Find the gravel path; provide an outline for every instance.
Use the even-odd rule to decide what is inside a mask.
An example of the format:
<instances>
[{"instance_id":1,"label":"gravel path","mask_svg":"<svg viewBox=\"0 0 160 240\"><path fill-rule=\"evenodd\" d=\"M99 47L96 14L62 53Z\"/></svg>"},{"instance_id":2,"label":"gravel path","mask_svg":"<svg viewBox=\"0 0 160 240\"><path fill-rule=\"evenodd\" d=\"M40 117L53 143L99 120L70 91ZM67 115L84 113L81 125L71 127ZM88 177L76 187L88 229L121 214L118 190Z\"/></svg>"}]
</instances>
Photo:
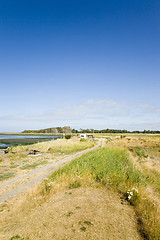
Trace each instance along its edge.
<instances>
[{"instance_id":1,"label":"gravel path","mask_svg":"<svg viewBox=\"0 0 160 240\"><path fill-rule=\"evenodd\" d=\"M66 157L57 161L53 163L50 163L46 165L36 169L30 172L6 181L1 184L0 185L0 189L4 189L9 187L10 185L10 190L0 196L0 204L1 204L5 201L9 200L12 197L24 192L31 187L40 182L45 178L52 172L50 171L54 171L63 166L69 162L74 158L79 155L86 153L98 147L99 147L99 145L95 146L95 147L81 151ZM28 179L32 176L32 180ZM19 181L24 180L21 182Z\"/></svg>"}]
</instances>

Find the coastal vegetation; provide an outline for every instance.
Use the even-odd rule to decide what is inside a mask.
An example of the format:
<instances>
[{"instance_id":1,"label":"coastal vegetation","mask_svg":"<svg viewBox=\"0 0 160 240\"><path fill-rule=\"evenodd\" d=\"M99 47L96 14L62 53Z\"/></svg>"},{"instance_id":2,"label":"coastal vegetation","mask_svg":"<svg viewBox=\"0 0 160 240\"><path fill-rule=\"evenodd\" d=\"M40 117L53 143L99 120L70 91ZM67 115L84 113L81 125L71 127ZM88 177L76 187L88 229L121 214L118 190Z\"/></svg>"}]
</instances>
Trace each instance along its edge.
<instances>
[{"instance_id":1,"label":"coastal vegetation","mask_svg":"<svg viewBox=\"0 0 160 240\"><path fill-rule=\"evenodd\" d=\"M110 142L104 147L86 154L77 159L74 160L69 164L53 173L44 183L43 191L41 193L42 195L53 194L57 186L64 188L75 188L83 186L91 186L96 187L101 185L111 190L116 191L122 195L130 204L134 206L137 216L139 224L139 230L145 239L160 239L160 211L159 207L160 199L160 172L158 172L153 168L158 166L160 157L159 144L159 139L153 139L151 138L147 140L145 139L138 140L133 138L128 145L128 139L121 139ZM136 158L141 168L134 164L129 154L128 147L129 149L134 145L134 152L135 156L131 156ZM146 163L146 159L150 164L150 168ZM129 146L125 147L124 148L124 143ZM155 156L153 153L153 148ZM149 155L146 154L147 151Z\"/></svg>"},{"instance_id":2,"label":"coastal vegetation","mask_svg":"<svg viewBox=\"0 0 160 240\"><path fill-rule=\"evenodd\" d=\"M87 140L83 142L78 138L74 138L70 139L63 139L47 141L37 143L30 145L25 145L11 146L7 154L2 153L1 151L0 158L0 181L16 176L16 175L21 173L22 170L31 170L36 168L42 165L56 161L59 159L69 155L70 154L78 152L94 146L96 142L92 140ZM34 152L36 153L38 154L34 154Z\"/></svg>"},{"instance_id":3,"label":"coastal vegetation","mask_svg":"<svg viewBox=\"0 0 160 240\"><path fill-rule=\"evenodd\" d=\"M119 135L108 138L107 136L101 139L101 144L98 148L79 157L73 160L68 164L55 171L49 176L36 188L26 197L18 203L19 205L9 212L9 216L4 214L1 230L3 232L6 223L8 229L13 226L11 231L7 233L10 238L17 235L25 239L31 239L39 232L41 232L41 239L47 234L48 239L52 239L51 228L55 235L55 239L60 239L65 235L58 235L53 229L59 226L54 217L58 220L65 230L65 233L61 230L63 234L68 234L73 239L92 239L99 234L104 234L103 229L106 229L105 220L108 216L102 201L108 193L110 197L107 199L108 212L112 204L111 212L114 216L114 210L121 221L127 224L124 210L120 213L120 207L114 199L119 199L120 203L123 207L128 207L134 210L137 227L141 237L136 236L134 239L143 239L156 240L160 239L160 155L159 146L160 136L145 136L137 135L121 137ZM12 149L22 154L23 151L30 150L35 148L46 154L52 154L52 157L61 154L69 154L87 148L91 147L95 144L93 140L80 141L77 137L68 140L66 139L36 144L31 146L19 146ZM112 226L118 222L111 224L107 232L108 236L115 236L116 229ZM105 213L105 218L100 219L98 214L101 208L102 205ZM34 228L30 229L28 220L34 218ZM93 207L98 210L92 214L87 213L86 204L88 203L87 207L91 213ZM96 225L98 221L102 221L100 225ZM28 162L24 167L29 168ZM43 211L43 215L38 214ZM39 239L38 235L34 239ZM118 210L114 209L116 205ZM128 221L132 217L129 216ZM81 198L81 201L76 200ZM23 218L23 223L20 222ZM54 228L51 223L54 223Z\"/></svg>"},{"instance_id":4,"label":"coastal vegetation","mask_svg":"<svg viewBox=\"0 0 160 240\"><path fill-rule=\"evenodd\" d=\"M37 130L25 130L21 132L24 134L29 133L31 134L36 133L34 134L41 133L45 134L49 133L54 134L66 133L64 134L79 133L112 133L122 133L120 134L128 133L137 134L135 133L150 134L160 134L160 131L156 130L149 130L137 131L139 130L131 131L127 130L123 129L124 130L116 129L103 129L99 130L95 129L81 129L80 127L80 130L74 129L68 126L63 126L65 127L56 127L43 129Z\"/></svg>"},{"instance_id":5,"label":"coastal vegetation","mask_svg":"<svg viewBox=\"0 0 160 240\"><path fill-rule=\"evenodd\" d=\"M46 153L63 154L68 154L75 153L82 150L93 147L95 143L93 140L88 140L84 142L82 140L81 142L79 138L74 138L70 139L62 139L54 140L46 142L42 142L31 145L26 146L22 146L12 147L12 151L22 152L27 151L31 151L32 149L36 149L42 153Z\"/></svg>"},{"instance_id":6,"label":"coastal vegetation","mask_svg":"<svg viewBox=\"0 0 160 240\"><path fill-rule=\"evenodd\" d=\"M130 204L134 206L137 216L139 223L139 230L145 239L160 239L160 219L159 214L160 190L158 186L160 186L160 181L159 174L155 173L153 177L153 171L150 172L146 170L142 171L138 170L132 162L126 149L119 148L115 147L110 147L108 148L103 148L91 152L86 154L86 155L74 160L69 164L63 168L58 170L51 175L48 180L44 182L44 188L41 194L44 195L48 194L52 194L55 190L57 185L63 187L76 188L82 186L96 186L96 187L101 185L118 192L122 194L123 198L127 200ZM148 195L148 191L152 189L153 193ZM157 195L158 200L154 201Z\"/></svg>"},{"instance_id":7,"label":"coastal vegetation","mask_svg":"<svg viewBox=\"0 0 160 240\"><path fill-rule=\"evenodd\" d=\"M68 126L63 126L65 127L56 127L43 129L37 130L25 130L21 132L25 134L28 133L37 133L35 134L40 133L46 133L44 134L49 133L59 134L62 133L72 133L72 129Z\"/></svg>"},{"instance_id":8,"label":"coastal vegetation","mask_svg":"<svg viewBox=\"0 0 160 240\"><path fill-rule=\"evenodd\" d=\"M10 172L6 173L0 173L0 181L5 180L9 178L14 176L14 173Z\"/></svg>"}]
</instances>

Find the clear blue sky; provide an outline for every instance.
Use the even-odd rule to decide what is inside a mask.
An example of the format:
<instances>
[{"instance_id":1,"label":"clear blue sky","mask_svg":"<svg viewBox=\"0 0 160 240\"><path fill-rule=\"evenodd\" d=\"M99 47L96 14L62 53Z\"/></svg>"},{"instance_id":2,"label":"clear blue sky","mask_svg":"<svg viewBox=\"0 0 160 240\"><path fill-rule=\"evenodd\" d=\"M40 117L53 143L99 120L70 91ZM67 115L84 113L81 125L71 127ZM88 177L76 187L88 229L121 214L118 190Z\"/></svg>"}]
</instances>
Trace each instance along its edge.
<instances>
[{"instance_id":1,"label":"clear blue sky","mask_svg":"<svg viewBox=\"0 0 160 240\"><path fill-rule=\"evenodd\" d=\"M66 0L44 0L23 0L0 0L0 7L0 132L10 132L21 131L25 129L36 129L68 125L74 128L91 128L100 129L107 128L135 130L142 130L146 129L155 130L160 130L160 0L154 0Z\"/></svg>"}]
</instances>

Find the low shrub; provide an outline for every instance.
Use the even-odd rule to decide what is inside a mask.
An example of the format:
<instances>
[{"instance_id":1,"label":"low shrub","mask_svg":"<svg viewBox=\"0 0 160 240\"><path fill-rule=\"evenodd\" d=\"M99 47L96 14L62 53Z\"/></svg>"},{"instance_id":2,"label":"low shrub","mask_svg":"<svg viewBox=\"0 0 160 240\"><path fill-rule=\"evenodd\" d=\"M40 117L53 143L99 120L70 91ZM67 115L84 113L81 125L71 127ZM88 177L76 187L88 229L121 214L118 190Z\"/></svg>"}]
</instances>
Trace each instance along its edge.
<instances>
[{"instance_id":1,"label":"low shrub","mask_svg":"<svg viewBox=\"0 0 160 240\"><path fill-rule=\"evenodd\" d=\"M65 139L71 139L71 135L65 135Z\"/></svg>"}]
</instances>

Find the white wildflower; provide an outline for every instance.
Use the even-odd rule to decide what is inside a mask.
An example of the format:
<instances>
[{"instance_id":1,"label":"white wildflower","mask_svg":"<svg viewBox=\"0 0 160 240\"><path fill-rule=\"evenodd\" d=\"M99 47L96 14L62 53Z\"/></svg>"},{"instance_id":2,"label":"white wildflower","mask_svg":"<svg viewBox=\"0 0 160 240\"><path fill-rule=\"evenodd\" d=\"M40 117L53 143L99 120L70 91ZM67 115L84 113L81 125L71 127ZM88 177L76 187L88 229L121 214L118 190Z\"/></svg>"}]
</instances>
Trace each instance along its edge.
<instances>
[{"instance_id":1,"label":"white wildflower","mask_svg":"<svg viewBox=\"0 0 160 240\"><path fill-rule=\"evenodd\" d=\"M131 198L130 194L128 197L128 200L132 199Z\"/></svg>"}]
</instances>

